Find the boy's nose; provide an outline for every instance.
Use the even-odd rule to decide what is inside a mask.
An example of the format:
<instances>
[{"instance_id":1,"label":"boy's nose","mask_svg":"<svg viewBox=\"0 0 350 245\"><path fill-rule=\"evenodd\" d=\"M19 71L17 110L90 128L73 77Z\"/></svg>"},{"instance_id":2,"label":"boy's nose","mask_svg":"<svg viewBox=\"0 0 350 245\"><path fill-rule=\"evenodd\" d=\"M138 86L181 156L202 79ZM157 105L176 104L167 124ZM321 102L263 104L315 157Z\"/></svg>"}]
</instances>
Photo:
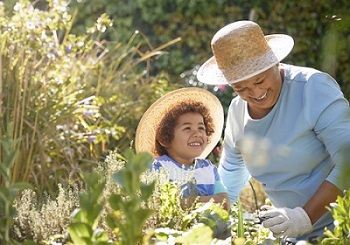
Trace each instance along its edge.
<instances>
[{"instance_id":1,"label":"boy's nose","mask_svg":"<svg viewBox=\"0 0 350 245\"><path fill-rule=\"evenodd\" d=\"M201 134L200 133L199 130L194 130L193 133L194 136L197 137Z\"/></svg>"}]
</instances>

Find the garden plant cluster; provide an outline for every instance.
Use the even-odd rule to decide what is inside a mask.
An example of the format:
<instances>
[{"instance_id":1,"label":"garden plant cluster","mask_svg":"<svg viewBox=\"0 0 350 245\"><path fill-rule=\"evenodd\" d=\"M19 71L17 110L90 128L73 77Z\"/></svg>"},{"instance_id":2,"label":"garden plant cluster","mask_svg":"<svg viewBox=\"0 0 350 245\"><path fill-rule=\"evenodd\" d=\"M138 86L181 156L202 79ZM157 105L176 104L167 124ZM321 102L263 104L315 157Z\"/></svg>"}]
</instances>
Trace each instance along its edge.
<instances>
[{"instance_id":1,"label":"garden plant cluster","mask_svg":"<svg viewBox=\"0 0 350 245\"><path fill-rule=\"evenodd\" d=\"M25 244L131 244L280 244L281 240L272 238L270 232L261 226L256 211L266 198L262 189L251 182L247 189L253 191L252 195L241 196L240 200L232 205L229 213L216 203L195 204L185 210L179 203L179 183L168 183L167 171L155 175L147 170L154 159L147 153L134 154L133 147L134 132L138 121L150 104L162 95L183 85L170 81L170 75L155 65L162 57L170 55L167 50L181 43L179 38L167 39L156 48L141 31L135 31L125 40L114 41L108 30L114 27L114 21L105 13L100 14L91 26L78 29L73 28L81 12L72 9L67 1L61 0L33 1L19 0L9 9L5 5L12 1L0 2L0 197L0 245ZM325 230L323 238L317 241L322 244L350 244L350 195L346 192L329 208L335 220L335 230ZM179 1L181 7L195 15L194 8L185 8L186 1ZM147 4L153 1L138 1L137 4ZM218 155L210 155L214 163ZM45 7L37 8L35 1ZM118 36L118 29L114 29L114 35ZM152 16L145 14L149 22Z\"/></svg>"}]
</instances>

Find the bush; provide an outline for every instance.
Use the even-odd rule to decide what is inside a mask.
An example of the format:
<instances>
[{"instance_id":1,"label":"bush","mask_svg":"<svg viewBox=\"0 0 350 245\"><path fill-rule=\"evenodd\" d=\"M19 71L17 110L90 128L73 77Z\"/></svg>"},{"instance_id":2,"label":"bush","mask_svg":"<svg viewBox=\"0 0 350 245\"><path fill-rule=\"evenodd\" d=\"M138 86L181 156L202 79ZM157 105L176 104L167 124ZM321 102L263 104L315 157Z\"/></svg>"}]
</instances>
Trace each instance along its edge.
<instances>
[{"instance_id":1,"label":"bush","mask_svg":"<svg viewBox=\"0 0 350 245\"><path fill-rule=\"evenodd\" d=\"M18 215L14 221L12 235L19 241L33 240L39 244L53 244L57 242L64 244L71 242L75 244L83 244L81 239L88 241L108 241L113 244L128 244L129 240L134 244L147 244L153 240L165 241L170 242L175 240L180 244L186 244L190 242L202 244L231 244L231 240L236 244L280 244L280 239L272 240L268 230L262 227L258 220L255 212L244 213L240 202L232 204L230 213L226 211L218 204L209 202L185 209L181 208L179 199L181 195L179 187L167 181L169 177L166 171L155 174L146 170L153 159L147 154L140 154L134 155L130 153L121 155L115 151L109 153L105 161L84 177L85 184L74 189L61 187L59 196L55 199L48 198L43 202L39 202L33 191L25 190L21 196L16 199L15 205ZM348 190L343 197L338 197L337 201L331 205L330 209L335 219L336 228L332 231L326 230L323 238L318 241L323 244L343 244L338 242L347 241L349 229L348 214L350 203Z\"/></svg>"}]
</instances>

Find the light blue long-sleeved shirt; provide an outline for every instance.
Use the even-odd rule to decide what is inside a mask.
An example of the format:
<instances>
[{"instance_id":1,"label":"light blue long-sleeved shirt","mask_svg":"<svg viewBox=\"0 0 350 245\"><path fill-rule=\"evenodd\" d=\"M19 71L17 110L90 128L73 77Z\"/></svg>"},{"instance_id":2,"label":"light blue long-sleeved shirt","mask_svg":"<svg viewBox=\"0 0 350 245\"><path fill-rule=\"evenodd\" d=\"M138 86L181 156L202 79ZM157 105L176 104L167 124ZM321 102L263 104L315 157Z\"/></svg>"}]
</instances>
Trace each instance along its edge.
<instances>
[{"instance_id":1,"label":"light blue long-sleeved shirt","mask_svg":"<svg viewBox=\"0 0 350 245\"><path fill-rule=\"evenodd\" d=\"M251 176L261 182L269 198L275 207L302 207L316 191L323 181L327 180L343 190L350 188L344 173L345 164L342 160L342 149L350 146L350 116L349 103L344 97L336 81L328 75L314 69L281 64L285 72L281 93L275 106L266 116L256 121L250 117L247 108L247 103L238 96L233 99L229 108L226 124L222 155L219 167L219 173L224 184L227 187L231 203L237 201L242 189ZM324 226L332 224L333 220L329 212L314 223L314 231L311 235L322 235Z\"/></svg>"},{"instance_id":2,"label":"light blue long-sleeved shirt","mask_svg":"<svg viewBox=\"0 0 350 245\"><path fill-rule=\"evenodd\" d=\"M203 159L196 159L195 166L184 166L178 163L170 157L166 155L162 155L164 156L157 157L150 170L158 170L162 167L169 171L169 181L174 182L174 181L182 184L182 196L189 196L191 192L190 189L191 188L190 184L192 184L198 196L209 196L228 191L225 188L222 183L216 166L212 164L209 160Z\"/></svg>"}]
</instances>

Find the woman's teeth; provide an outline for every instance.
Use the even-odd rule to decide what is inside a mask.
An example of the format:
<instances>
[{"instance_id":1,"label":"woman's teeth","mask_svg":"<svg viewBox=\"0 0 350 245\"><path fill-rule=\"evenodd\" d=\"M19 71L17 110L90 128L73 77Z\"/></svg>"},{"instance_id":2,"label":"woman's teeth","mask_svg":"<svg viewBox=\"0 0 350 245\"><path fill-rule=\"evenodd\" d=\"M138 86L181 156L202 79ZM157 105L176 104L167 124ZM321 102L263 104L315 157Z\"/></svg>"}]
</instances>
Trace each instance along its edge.
<instances>
[{"instance_id":1,"label":"woman's teeth","mask_svg":"<svg viewBox=\"0 0 350 245\"><path fill-rule=\"evenodd\" d=\"M258 98L255 99L260 100L261 100L265 98L266 98L267 94L267 90L264 95Z\"/></svg>"}]
</instances>

